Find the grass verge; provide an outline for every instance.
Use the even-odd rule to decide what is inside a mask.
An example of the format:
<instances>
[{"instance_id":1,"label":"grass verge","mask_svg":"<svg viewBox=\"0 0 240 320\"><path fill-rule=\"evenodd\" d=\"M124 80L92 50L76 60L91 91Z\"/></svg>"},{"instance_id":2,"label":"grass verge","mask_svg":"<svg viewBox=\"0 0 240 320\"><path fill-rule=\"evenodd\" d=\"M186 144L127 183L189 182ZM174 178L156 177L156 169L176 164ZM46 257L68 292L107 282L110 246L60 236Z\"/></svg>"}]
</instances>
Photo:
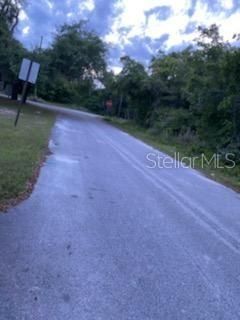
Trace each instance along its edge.
<instances>
[{"instance_id":1,"label":"grass verge","mask_svg":"<svg viewBox=\"0 0 240 320\"><path fill-rule=\"evenodd\" d=\"M17 128L14 127L14 121L18 104L6 99L0 98L0 211L5 211L9 206L14 205L28 196L32 190L38 175L39 170L47 152L48 148L48 142L50 134L55 118L54 114L31 105L27 105L23 107L19 123Z\"/></svg>"},{"instance_id":2,"label":"grass verge","mask_svg":"<svg viewBox=\"0 0 240 320\"><path fill-rule=\"evenodd\" d=\"M162 138L141 127L137 126L134 122L127 120L111 117L105 117L106 121L148 144L172 157L174 157L177 152L181 158L186 157L191 157L199 156L191 152L192 146L188 144L179 143L177 140L175 141L172 139L168 141L163 140ZM195 169L199 170L205 175L210 178L227 186L230 187L236 191L240 192L240 164L236 165L236 167L232 169L222 168L215 168L212 162L210 165L205 164L203 169L201 160L195 162ZM212 154L208 149L205 154L208 159L211 159Z\"/></svg>"}]
</instances>

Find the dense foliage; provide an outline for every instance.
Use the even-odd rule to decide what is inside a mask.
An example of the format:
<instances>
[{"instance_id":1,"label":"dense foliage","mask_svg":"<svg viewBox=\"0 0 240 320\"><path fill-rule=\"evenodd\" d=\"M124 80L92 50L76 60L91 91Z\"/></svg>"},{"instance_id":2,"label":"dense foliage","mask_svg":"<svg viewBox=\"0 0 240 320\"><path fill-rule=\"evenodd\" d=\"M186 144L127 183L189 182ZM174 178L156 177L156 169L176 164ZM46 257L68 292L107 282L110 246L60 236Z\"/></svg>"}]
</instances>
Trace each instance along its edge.
<instances>
[{"instance_id":1,"label":"dense foliage","mask_svg":"<svg viewBox=\"0 0 240 320\"><path fill-rule=\"evenodd\" d=\"M37 59L41 64L41 70L39 90L38 92L40 96L48 100L56 101L64 103L75 103L86 104L94 93L94 80L102 78L106 67L105 58L106 49L104 44L101 39L92 32L87 31L85 24L81 22L73 25L63 25L58 31L55 37L51 48L44 50L40 50L36 49L33 53L34 59Z\"/></svg>"},{"instance_id":2,"label":"dense foliage","mask_svg":"<svg viewBox=\"0 0 240 320\"><path fill-rule=\"evenodd\" d=\"M165 54L161 52L153 59L147 73L141 64L128 57L123 57L123 71L117 76L109 74L106 83L107 89L106 94L115 101L115 114L135 121L140 125L169 141L174 139L182 143L190 143L195 152L200 152L207 149L218 152L224 156L226 152L233 152L240 158L240 50L237 46L233 47L228 43L224 42L216 25L213 25L209 28L199 28L199 36L195 45L180 52ZM237 44L239 36L234 36Z\"/></svg>"},{"instance_id":3,"label":"dense foliage","mask_svg":"<svg viewBox=\"0 0 240 320\"><path fill-rule=\"evenodd\" d=\"M23 0L0 0L0 21L4 20L5 24L6 23L9 30L12 34L19 21L19 16L21 8L25 1Z\"/></svg>"},{"instance_id":4,"label":"dense foliage","mask_svg":"<svg viewBox=\"0 0 240 320\"><path fill-rule=\"evenodd\" d=\"M18 41L13 38L13 32L18 22L18 18L20 10L20 5L23 4L23 1L18 1L0 0L0 73L2 78L6 81L12 81L16 79L16 75L19 67L19 64L22 58L26 53L26 51L23 47Z\"/></svg>"}]
</instances>

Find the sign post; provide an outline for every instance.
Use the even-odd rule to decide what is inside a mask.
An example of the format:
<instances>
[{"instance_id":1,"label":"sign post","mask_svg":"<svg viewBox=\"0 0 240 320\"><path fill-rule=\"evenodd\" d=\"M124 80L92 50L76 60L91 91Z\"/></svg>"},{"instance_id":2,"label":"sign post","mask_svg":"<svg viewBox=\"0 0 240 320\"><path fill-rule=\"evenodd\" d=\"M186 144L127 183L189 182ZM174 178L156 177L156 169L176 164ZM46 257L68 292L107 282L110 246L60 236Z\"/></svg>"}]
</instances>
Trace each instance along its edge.
<instances>
[{"instance_id":1,"label":"sign post","mask_svg":"<svg viewBox=\"0 0 240 320\"><path fill-rule=\"evenodd\" d=\"M21 68L19 74L19 79L23 81L24 81L24 85L22 93L21 102L18 109L17 115L15 121L15 127L17 126L23 104L25 103L27 95L28 84L31 83L31 84L35 84L37 80L40 68L40 64L39 64L28 59L23 59L21 66Z\"/></svg>"}]
</instances>

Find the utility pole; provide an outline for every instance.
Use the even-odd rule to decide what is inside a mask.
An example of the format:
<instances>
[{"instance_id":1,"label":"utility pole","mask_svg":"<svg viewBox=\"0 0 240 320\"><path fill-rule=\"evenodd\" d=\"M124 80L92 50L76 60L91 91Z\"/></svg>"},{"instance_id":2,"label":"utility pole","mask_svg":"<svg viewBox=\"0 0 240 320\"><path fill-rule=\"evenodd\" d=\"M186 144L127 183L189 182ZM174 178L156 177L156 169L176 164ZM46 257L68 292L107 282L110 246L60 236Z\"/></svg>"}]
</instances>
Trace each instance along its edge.
<instances>
[{"instance_id":1,"label":"utility pole","mask_svg":"<svg viewBox=\"0 0 240 320\"><path fill-rule=\"evenodd\" d=\"M42 49L43 41L43 36L41 36L39 49L39 53Z\"/></svg>"},{"instance_id":2,"label":"utility pole","mask_svg":"<svg viewBox=\"0 0 240 320\"><path fill-rule=\"evenodd\" d=\"M42 49L43 41L44 37L42 35L40 39L39 50L38 48L39 53L40 53ZM34 90L34 96L36 100L37 98L37 85L36 83Z\"/></svg>"}]
</instances>

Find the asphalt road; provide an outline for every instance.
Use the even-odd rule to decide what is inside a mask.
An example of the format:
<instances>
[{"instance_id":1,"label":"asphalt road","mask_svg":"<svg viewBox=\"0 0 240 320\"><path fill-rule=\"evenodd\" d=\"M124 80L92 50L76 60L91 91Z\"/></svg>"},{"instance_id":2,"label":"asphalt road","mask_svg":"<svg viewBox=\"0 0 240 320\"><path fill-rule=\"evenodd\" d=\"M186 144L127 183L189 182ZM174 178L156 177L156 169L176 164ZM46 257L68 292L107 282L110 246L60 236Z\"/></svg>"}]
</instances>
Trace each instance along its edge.
<instances>
[{"instance_id":1,"label":"asphalt road","mask_svg":"<svg viewBox=\"0 0 240 320\"><path fill-rule=\"evenodd\" d=\"M207 179L195 171L188 169L150 169L146 156L157 151L139 141L105 123L101 119L82 113L67 112L58 117L50 142L51 154L43 167L35 190L29 199L0 217L0 320L101 320L132 320L225 319L229 320L240 319L240 196L233 191Z\"/></svg>"}]
</instances>

